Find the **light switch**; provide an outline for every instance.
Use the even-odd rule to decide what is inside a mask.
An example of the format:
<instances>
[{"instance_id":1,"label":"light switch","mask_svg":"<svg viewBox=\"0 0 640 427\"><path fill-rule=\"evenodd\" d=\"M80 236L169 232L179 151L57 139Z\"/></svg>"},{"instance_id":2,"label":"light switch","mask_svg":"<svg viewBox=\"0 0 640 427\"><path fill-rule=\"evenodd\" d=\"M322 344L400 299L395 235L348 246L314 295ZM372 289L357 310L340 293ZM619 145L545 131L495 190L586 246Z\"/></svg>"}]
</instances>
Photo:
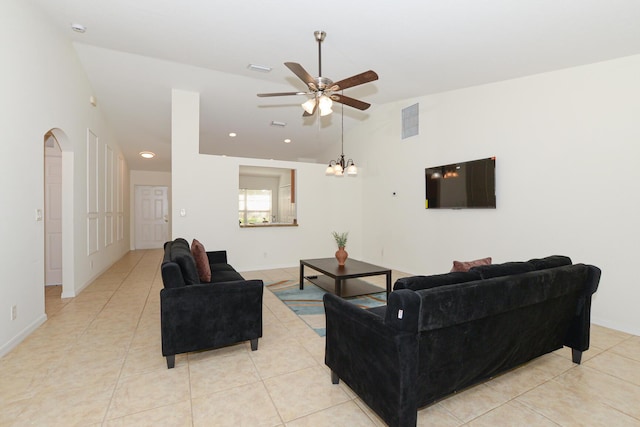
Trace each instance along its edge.
<instances>
[{"instance_id":1,"label":"light switch","mask_svg":"<svg viewBox=\"0 0 640 427\"><path fill-rule=\"evenodd\" d=\"M43 217L42 210L40 209L36 209L36 213L35 211L36 217L36 221L42 221Z\"/></svg>"},{"instance_id":2,"label":"light switch","mask_svg":"<svg viewBox=\"0 0 640 427\"><path fill-rule=\"evenodd\" d=\"M186 208L185 210L184 208L180 210L180 215L181 217L185 217L186 215Z\"/></svg>"}]
</instances>

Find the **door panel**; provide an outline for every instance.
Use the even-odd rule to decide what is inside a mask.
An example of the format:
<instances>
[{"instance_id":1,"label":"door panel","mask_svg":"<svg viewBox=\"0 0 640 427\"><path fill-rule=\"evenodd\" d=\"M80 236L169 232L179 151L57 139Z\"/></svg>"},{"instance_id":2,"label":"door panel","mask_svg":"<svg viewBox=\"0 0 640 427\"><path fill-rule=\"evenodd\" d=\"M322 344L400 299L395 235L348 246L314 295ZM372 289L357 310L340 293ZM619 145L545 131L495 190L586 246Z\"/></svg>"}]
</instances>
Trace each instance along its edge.
<instances>
[{"instance_id":1,"label":"door panel","mask_svg":"<svg viewBox=\"0 0 640 427\"><path fill-rule=\"evenodd\" d=\"M135 197L135 224L136 234L135 245L136 249L141 249L162 248L164 243L169 239L168 232L168 188L165 186L136 186Z\"/></svg>"}]
</instances>

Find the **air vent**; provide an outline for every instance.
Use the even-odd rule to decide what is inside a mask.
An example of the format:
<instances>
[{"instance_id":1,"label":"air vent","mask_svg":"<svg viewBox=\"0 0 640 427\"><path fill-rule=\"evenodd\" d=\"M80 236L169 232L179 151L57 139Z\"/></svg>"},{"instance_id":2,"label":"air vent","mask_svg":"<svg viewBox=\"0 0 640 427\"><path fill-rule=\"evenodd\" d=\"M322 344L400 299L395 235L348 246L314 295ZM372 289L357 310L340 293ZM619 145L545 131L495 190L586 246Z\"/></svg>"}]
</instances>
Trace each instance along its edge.
<instances>
[{"instance_id":1,"label":"air vent","mask_svg":"<svg viewBox=\"0 0 640 427\"><path fill-rule=\"evenodd\" d=\"M408 107L407 107L402 110L402 140L419 134L419 104L417 103Z\"/></svg>"},{"instance_id":2,"label":"air vent","mask_svg":"<svg viewBox=\"0 0 640 427\"><path fill-rule=\"evenodd\" d=\"M270 125L272 126L281 127L285 127L286 125L286 123L285 122L275 121L271 121Z\"/></svg>"}]
</instances>

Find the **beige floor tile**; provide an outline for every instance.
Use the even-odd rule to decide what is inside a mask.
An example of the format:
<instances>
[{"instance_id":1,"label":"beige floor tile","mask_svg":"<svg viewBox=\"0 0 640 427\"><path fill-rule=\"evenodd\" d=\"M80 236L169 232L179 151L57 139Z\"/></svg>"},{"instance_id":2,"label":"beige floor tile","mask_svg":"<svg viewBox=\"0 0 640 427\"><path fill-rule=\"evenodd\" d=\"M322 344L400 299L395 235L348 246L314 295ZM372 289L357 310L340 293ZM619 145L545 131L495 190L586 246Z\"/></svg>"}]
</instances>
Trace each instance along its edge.
<instances>
[{"instance_id":1,"label":"beige floor tile","mask_svg":"<svg viewBox=\"0 0 640 427\"><path fill-rule=\"evenodd\" d=\"M263 381L282 419L287 422L339 404L350 400L346 393L339 386L332 384L327 371L319 367L313 367L274 377Z\"/></svg>"},{"instance_id":2,"label":"beige floor tile","mask_svg":"<svg viewBox=\"0 0 640 427\"><path fill-rule=\"evenodd\" d=\"M192 422L191 401L184 401L178 403L149 410L123 417L106 421L102 426L106 427L152 426L155 427L192 427Z\"/></svg>"},{"instance_id":3,"label":"beige floor tile","mask_svg":"<svg viewBox=\"0 0 640 427\"><path fill-rule=\"evenodd\" d=\"M265 379L319 365L310 353L295 339L287 338L273 344L269 343L260 347L257 351L251 353L251 357L261 378Z\"/></svg>"},{"instance_id":4,"label":"beige floor tile","mask_svg":"<svg viewBox=\"0 0 640 427\"><path fill-rule=\"evenodd\" d=\"M558 424L565 426L624 426L638 426L640 421L623 413L596 399L591 398L584 390L569 387L552 380L516 398L516 400Z\"/></svg>"},{"instance_id":5,"label":"beige floor tile","mask_svg":"<svg viewBox=\"0 0 640 427\"><path fill-rule=\"evenodd\" d=\"M193 427L226 426L268 427L281 425L282 421L269 395L262 382L257 382L212 394L205 397L192 399L193 413Z\"/></svg>"},{"instance_id":6,"label":"beige floor tile","mask_svg":"<svg viewBox=\"0 0 640 427\"><path fill-rule=\"evenodd\" d=\"M148 347L131 348L128 352L122 370L121 376L126 377L154 371L162 371L167 369L166 358L162 356L161 347L157 342L156 344ZM185 364L187 358L187 354L177 354L175 361L175 366L181 366Z\"/></svg>"},{"instance_id":7,"label":"beige floor tile","mask_svg":"<svg viewBox=\"0 0 640 427\"><path fill-rule=\"evenodd\" d=\"M188 367L184 366L162 371L156 371L123 378L119 380L108 411L107 419L119 418L124 416L190 399Z\"/></svg>"},{"instance_id":8,"label":"beige floor tile","mask_svg":"<svg viewBox=\"0 0 640 427\"><path fill-rule=\"evenodd\" d=\"M606 350L622 342L631 337L631 335L626 333L597 325L592 324L590 330L590 342L591 346Z\"/></svg>"},{"instance_id":9,"label":"beige floor tile","mask_svg":"<svg viewBox=\"0 0 640 427\"><path fill-rule=\"evenodd\" d=\"M221 391L259 382L260 378L253 362L247 351L243 351L195 362L190 361L189 366L192 398L197 398L206 396Z\"/></svg>"},{"instance_id":10,"label":"beige floor tile","mask_svg":"<svg viewBox=\"0 0 640 427\"><path fill-rule=\"evenodd\" d=\"M417 427L429 427L433 426L444 427L457 427L462 425L463 423L454 416L437 404L418 410Z\"/></svg>"},{"instance_id":11,"label":"beige floor tile","mask_svg":"<svg viewBox=\"0 0 640 427\"><path fill-rule=\"evenodd\" d=\"M37 394L29 400L25 408L18 417L17 425L52 426L82 426L94 423L100 423L103 419L109 404L113 389L89 387L91 388L68 388L55 394L44 391Z\"/></svg>"},{"instance_id":12,"label":"beige floor tile","mask_svg":"<svg viewBox=\"0 0 640 427\"><path fill-rule=\"evenodd\" d=\"M485 384L480 384L466 390L448 397L440 402L440 406L458 419L467 422L507 402L510 398L507 390L492 389Z\"/></svg>"},{"instance_id":13,"label":"beige floor tile","mask_svg":"<svg viewBox=\"0 0 640 427\"><path fill-rule=\"evenodd\" d=\"M526 365L496 377L485 383L489 388L499 391L502 395L507 397L507 399L511 399L526 392L551 379L553 375L547 371L531 366Z\"/></svg>"},{"instance_id":14,"label":"beige floor tile","mask_svg":"<svg viewBox=\"0 0 640 427\"><path fill-rule=\"evenodd\" d=\"M482 415L466 424L469 427L484 427L507 426L526 426L549 427L557 427L557 424L540 414L532 410L519 402L513 401L498 407L483 415Z\"/></svg>"},{"instance_id":15,"label":"beige floor tile","mask_svg":"<svg viewBox=\"0 0 640 427\"><path fill-rule=\"evenodd\" d=\"M634 360L618 354L612 351L606 351L584 363L584 365L606 373L634 384L640 387L640 361Z\"/></svg>"},{"instance_id":16,"label":"beige floor tile","mask_svg":"<svg viewBox=\"0 0 640 427\"><path fill-rule=\"evenodd\" d=\"M637 361L640 361L640 337L634 336L624 341L611 349L612 352Z\"/></svg>"},{"instance_id":17,"label":"beige floor tile","mask_svg":"<svg viewBox=\"0 0 640 427\"><path fill-rule=\"evenodd\" d=\"M376 425L362 410L361 408L352 401L337 405L297 419L286 423L287 427L331 427L338 426L361 427L372 427Z\"/></svg>"},{"instance_id":18,"label":"beige floor tile","mask_svg":"<svg viewBox=\"0 0 640 427\"><path fill-rule=\"evenodd\" d=\"M570 389L577 390L587 395L592 399L606 404L620 411L636 418L640 421L640 386L635 385L622 379L617 378L606 373L586 366L579 367L581 368L574 369L555 379L555 381Z\"/></svg>"}]
</instances>

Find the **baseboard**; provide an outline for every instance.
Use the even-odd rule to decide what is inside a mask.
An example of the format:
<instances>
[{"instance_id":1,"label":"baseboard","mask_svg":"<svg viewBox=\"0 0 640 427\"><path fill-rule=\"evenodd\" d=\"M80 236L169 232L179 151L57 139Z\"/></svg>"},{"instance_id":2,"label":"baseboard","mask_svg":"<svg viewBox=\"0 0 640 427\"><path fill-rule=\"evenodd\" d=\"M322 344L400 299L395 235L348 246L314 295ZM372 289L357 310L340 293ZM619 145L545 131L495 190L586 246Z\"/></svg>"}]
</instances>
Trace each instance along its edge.
<instances>
[{"instance_id":1,"label":"baseboard","mask_svg":"<svg viewBox=\"0 0 640 427\"><path fill-rule=\"evenodd\" d=\"M47 320L47 315L44 313L24 329L18 334L7 342L7 343L0 347L0 357L6 355L23 341L40 326Z\"/></svg>"}]
</instances>

